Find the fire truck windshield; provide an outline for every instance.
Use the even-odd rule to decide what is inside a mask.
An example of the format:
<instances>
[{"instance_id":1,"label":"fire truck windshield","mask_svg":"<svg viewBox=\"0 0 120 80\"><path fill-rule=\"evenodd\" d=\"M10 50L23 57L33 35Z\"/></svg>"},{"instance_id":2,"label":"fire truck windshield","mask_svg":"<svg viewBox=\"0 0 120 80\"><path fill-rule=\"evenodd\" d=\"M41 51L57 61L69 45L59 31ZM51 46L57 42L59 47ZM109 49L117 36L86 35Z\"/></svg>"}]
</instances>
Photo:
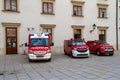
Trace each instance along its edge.
<instances>
[{"instance_id":1,"label":"fire truck windshield","mask_svg":"<svg viewBox=\"0 0 120 80\"><path fill-rule=\"evenodd\" d=\"M30 42L30 46L48 46L48 39L46 38L31 38Z\"/></svg>"},{"instance_id":2,"label":"fire truck windshield","mask_svg":"<svg viewBox=\"0 0 120 80\"><path fill-rule=\"evenodd\" d=\"M86 44L86 43L82 41L80 43L79 41L77 42L78 41L73 41L72 44L74 46L85 46Z\"/></svg>"}]
</instances>

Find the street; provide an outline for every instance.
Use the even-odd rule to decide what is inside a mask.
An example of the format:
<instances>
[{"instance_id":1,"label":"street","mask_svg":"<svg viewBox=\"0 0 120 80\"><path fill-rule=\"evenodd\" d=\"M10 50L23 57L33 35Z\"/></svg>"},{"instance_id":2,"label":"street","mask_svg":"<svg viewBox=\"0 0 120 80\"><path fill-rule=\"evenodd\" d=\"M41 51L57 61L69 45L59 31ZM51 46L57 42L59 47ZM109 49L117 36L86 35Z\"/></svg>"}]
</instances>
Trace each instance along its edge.
<instances>
[{"instance_id":1,"label":"street","mask_svg":"<svg viewBox=\"0 0 120 80\"><path fill-rule=\"evenodd\" d=\"M14 55L0 55L0 80L120 80L120 51L116 51L114 55L112 56L99 56L92 54L91 53L89 58L71 58L70 56L64 55L64 53L55 54L55 53L53 54L51 62L47 61L39 61L29 62L26 55L20 55L22 54Z\"/></svg>"}]
</instances>

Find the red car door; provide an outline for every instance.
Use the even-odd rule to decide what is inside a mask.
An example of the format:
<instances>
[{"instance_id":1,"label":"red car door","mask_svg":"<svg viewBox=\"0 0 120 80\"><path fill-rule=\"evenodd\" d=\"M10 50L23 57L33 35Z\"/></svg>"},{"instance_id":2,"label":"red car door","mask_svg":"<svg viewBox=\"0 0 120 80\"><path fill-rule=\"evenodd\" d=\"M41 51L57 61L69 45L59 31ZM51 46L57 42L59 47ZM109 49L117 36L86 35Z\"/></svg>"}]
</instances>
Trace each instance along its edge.
<instances>
[{"instance_id":1,"label":"red car door","mask_svg":"<svg viewBox=\"0 0 120 80\"><path fill-rule=\"evenodd\" d=\"M95 41L94 40L91 44L91 51L96 52L97 46L97 42Z\"/></svg>"},{"instance_id":2,"label":"red car door","mask_svg":"<svg viewBox=\"0 0 120 80\"><path fill-rule=\"evenodd\" d=\"M95 41L90 41L88 44L90 51L94 52L93 51L95 52L96 50L96 45L97 45Z\"/></svg>"}]
</instances>

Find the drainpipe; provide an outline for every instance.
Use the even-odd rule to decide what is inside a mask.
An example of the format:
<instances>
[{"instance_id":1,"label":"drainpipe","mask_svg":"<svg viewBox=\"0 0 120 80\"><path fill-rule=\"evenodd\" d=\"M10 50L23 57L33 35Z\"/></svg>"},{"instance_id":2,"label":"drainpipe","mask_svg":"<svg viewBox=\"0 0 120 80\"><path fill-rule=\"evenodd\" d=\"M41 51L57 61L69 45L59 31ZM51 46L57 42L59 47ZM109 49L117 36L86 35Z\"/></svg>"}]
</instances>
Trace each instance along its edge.
<instances>
[{"instance_id":1,"label":"drainpipe","mask_svg":"<svg viewBox=\"0 0 120 80\"><path fill-rule=\"evenodd\" d=\"M118 0L116 0L116 50L118 50L118 16L119 18L118 13Z\"/></svg>"}]
</instances>

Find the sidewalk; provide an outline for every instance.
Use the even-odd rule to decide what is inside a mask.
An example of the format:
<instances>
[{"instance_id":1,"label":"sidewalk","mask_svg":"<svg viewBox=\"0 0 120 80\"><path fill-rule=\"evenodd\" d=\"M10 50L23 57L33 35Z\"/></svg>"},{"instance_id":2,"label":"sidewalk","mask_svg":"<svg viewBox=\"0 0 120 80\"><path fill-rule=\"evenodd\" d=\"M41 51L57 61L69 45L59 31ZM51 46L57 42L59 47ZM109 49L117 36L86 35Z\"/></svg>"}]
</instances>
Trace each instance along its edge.
<instances>
[{"instance_id":1,"label":"sidewalk","mask_svg":"<svg viewBox=\"0 0 120 80\"><path fill-rule=\"evenodd\" d=\"M116 55L117 54L120 54L120 50L115 50Z\"/></svg>"}]
</instances>

